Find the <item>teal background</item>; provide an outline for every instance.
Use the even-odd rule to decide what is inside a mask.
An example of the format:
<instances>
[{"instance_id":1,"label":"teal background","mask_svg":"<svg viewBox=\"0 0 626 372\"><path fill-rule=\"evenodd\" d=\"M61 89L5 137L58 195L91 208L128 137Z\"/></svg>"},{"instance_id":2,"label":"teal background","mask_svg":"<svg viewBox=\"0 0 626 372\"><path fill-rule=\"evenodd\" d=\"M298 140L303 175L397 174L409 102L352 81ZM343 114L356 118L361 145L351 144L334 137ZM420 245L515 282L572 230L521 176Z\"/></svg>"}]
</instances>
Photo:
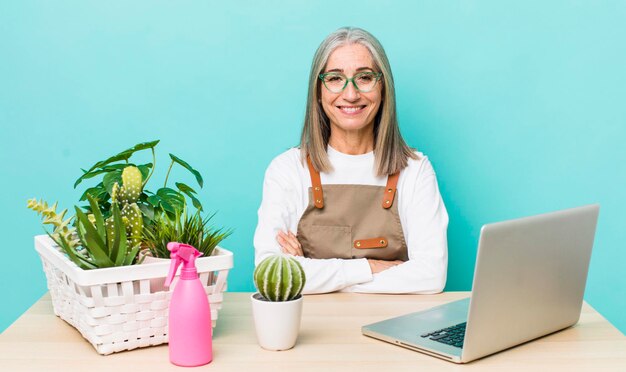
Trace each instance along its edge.
<instances>
[{"instance_id":1,"label":"teal background","mask_svg":"<svg viewBox=\"0 0 626 372\"><path fill-rule=\"evenodd\" d=\"M223 245L235 252L235 266L229 278L229 291L252 291L253 248L252 243L265 168L274 156L297 144L304 111L308 71L314 51L326 35L344 24L363 27L378 37L387 50L396 81L400 123L406 140L429 156L437 172L442 194L450 215L448 290L470 290L479 228L485 223L596 202L602 206L585 299L622 331L626 331L625 229L626 225L626 149L626 47L626 1L542 1L514 2L490 1L410 1L389 3L362 0L301 2L115 1L100 2L70 1L5 1L0 4L0 208L2 263L0 331L4 329L46 291L45 278L33 246L33 235L43 233L39 218L26 207L26 199L39 196L68 208L74 204L85 188L71 189L82 168L142 141L160 139L154 189L164 180L169 151L183 158L203 173L206 183L199 196L208 210L217 211L216 222L237 230ZM172 176L193 185L194 180L178 168Z\"/></svg>"}]
</instances>

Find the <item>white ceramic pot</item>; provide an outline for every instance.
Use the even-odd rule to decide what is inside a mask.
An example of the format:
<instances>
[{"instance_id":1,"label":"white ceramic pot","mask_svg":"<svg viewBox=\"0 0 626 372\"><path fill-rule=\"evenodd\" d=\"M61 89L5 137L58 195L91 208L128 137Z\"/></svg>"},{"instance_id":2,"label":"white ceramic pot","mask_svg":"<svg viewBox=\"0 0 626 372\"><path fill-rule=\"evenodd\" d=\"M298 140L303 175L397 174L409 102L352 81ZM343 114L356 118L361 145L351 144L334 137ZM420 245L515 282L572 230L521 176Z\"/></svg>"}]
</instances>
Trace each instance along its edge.
<instances>
[{"instance_id":1,"label":"white ceramic pot","mask_svg":"<svg viewBox=\"0 0 626 372\"><path fill-rule=\"evenodd\" d=\"M291 349L295 344L299 333L302 309L303 297L301 296L294 300L282 302L273 302L265 300L259 293L254 293L251 297L253 315L258 343L262 348L273 351L278 351Z\"/></svg>"}]
</instances>

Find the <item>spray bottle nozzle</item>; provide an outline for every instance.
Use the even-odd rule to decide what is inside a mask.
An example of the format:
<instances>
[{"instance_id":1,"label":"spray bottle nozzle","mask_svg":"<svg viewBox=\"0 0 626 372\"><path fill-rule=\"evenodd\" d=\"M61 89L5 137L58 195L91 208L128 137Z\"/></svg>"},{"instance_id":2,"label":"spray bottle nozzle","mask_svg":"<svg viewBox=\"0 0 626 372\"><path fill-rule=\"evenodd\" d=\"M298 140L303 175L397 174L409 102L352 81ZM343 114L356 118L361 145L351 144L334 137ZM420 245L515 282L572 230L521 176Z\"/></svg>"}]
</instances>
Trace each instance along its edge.
<instances>
[{"instance_id":1,"label":"spray bottle nozzle","mask_svg":"<svg viewBox=\"0 0 626 372\"><path fill-rule=\"evenodd\" d=\"M203 254L194 247L186 244L175 242L171 242L167 244L167 249L171 252L170 255L171 261L170 270L165 281L165 288L170 286L181 263L183 264L183 270L190 270L195 271L195 259Z\"/></svg>"}]
</instances>

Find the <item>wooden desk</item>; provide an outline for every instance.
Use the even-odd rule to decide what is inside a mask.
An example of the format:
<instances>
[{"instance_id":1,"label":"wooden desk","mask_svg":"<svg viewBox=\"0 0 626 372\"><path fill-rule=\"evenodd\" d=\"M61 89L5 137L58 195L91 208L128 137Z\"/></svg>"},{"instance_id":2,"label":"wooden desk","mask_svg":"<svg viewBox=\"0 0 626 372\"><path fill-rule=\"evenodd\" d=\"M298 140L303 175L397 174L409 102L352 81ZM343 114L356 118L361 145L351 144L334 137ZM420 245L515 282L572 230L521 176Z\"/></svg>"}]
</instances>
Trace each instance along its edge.
<instances>
[{"instance_id":1,"label":"wooden desk","mask_svg":"<svg viewBox=\"0 0 626 372\"><path fill-rule=\"evenodd\" d=\"M362 336L360 329L362 325L410 312L424 309L468 296L469 292L451 292L437 295L378 295L344 294L313 295L305 297L301 330L297 345L292 350L279 352L265 351L257 345L251 315L251 307L248 293L227 293L223 308L220 312L214 337L214 359L212 363L198 369L218 371L371 371L396 371L400 370L437 371L441 370L486 371L626 371L626 337L588 305L584 305L580 321L576 326L520 346L465 365L458 365ZM117 372L128 371L179 371L184 369L169 364L167 345L141 349L102 356L73 328L53 314L50 296L46 294L0 336L0 371L95 371Z\"/></svg>"}]
</instances>

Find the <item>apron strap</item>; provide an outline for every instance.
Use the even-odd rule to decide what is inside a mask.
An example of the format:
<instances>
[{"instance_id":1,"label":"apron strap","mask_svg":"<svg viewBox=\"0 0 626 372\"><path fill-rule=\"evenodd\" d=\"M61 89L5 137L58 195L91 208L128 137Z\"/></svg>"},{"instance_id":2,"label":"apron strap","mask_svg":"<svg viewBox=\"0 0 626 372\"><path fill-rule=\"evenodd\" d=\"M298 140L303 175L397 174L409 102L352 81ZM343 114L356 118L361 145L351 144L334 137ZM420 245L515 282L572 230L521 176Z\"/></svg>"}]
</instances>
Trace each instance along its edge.
<instances>
[{"instance_id":1,"label":"apron strap","mask_svg":"<svg viewBox=\"0 0 626 372\"><path fill-rule=\"evenodd\" d=\"M393 205L393 203L396 191L397 184L400 172L397 172L388 176L387 184L385 190L382 204L383 208L388 209Z\"/></svg>"},{"instance_id":2,"label":"apron strap","mask_svg":"<svg viewBox=\"0 0 626 372\"><path fill-rule=\"evenodd\" d=\"M309 156L307 156L307 162L309 170L311 180L312 184L312 191L314 200L314 204L316 208L320 209L324 207L324 202L323 193L320 175L314 168L312 164L311 160Z\"/></svg>"}]
</instances>

